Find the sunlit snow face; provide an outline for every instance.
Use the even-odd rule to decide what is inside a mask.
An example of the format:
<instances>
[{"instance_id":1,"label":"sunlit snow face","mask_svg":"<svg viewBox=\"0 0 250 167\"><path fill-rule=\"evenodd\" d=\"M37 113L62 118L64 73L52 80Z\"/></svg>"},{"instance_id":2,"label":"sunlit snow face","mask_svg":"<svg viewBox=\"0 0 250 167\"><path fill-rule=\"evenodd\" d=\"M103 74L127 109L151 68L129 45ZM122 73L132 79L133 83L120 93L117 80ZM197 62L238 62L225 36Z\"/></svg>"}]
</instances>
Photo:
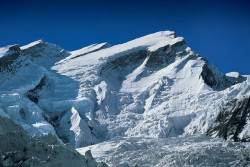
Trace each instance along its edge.
<instances>
[{"instance_id":1,"label":"sunlit snow face","mask_svg":"<svg viewBox=\"0 0 250 167\"><path fill-rule=\"evenodd\" d=\"M152 166L156 165L169 164L179 155L175 151L182 150L180 163L198 158L196 148L201 152L203 147L209 150L209 144L214 144L214 148L222 151L226 154L233 154L230 162L235 163L236 153L232 151L227 152L224 147L219 148L221 142L214 142L204 136L189 136L195 134L206 134L208 129L214 122L218 114L226 103L237 97L249 96L249 77L233 73L225 75L211 65L202 57L186 45L183 38L175 36L174 32L168 31L163 31L133 40L123 44L112 46L106 43L91 45L75 51L68 52L53 44L47 43L41 40L22 47L18 47L24 65L16 66L16 72L10 75L6 75L9 79L0 84L0 105L1 103L0 114L8 117L24 127L31 135L35 134L42 135L49 132L53 133L63 143L70 143L76 148L92 145L98 143L102 144L93 146L94 151L100 149L100 153L94 152L97 157L105 159L111 149L118 154L111 163L115 163L122 153L129 158L128 149L136 157L131 163L137 161L146 161L151 155L147 144L153 148L162 149L161 158L155 157L155 161L149 162ZM163 153L165 147L170 150L174 157L168 161L169 157ZM175 140L181 142L191 142L187 146L176 144ZM240 136L244 137L248 132L245 127ZM136 156L146 152L150 153L141 158ZM212 161L207 162L203 165L211 165ZM197 139L201 145L195 145ZM187 161L182 159L189 155ZM187 136L187 141L182 137ZM175 150L171 145L176 146Z\"/></svg>"}]
</instances>

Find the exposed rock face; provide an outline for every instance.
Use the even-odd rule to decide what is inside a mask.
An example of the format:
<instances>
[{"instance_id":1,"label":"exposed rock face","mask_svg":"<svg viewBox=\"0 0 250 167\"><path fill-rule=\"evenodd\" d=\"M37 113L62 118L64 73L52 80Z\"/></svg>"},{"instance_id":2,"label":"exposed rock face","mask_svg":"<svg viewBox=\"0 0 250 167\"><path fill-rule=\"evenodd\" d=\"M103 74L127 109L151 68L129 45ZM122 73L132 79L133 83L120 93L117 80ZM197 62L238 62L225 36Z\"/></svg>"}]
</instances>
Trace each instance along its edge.
<instances>
[{"instance_id":1,"label":"exposed rock face","mask_svg":"<svg viewBox=\"0 0 250 167\"><path fill-rule=\"evenodd\" d=\"M30 66L30 64L34 63L38 58L40 62L42 58L43 59L52 59L46 62L48 65L52 64L55 59L64 57L69 55L70 54L66 51L62 49L57 45L44 42L44 40L38 40L28 45L21 47L18 45L14 45L6 46L5 48L6 52L1 56L0 57L0 83L12 78L12 76L19 72L24 68L22 67Z\"/></svg>"},{"instance_id":2,"label":"exposed rock face","mask_svg":"<svg viewBox=\"0 0 250 167\"><path fill-rule=\"evenodd\" d=\"M175 34L171 34L177 39L180 39L174 43L165 45L159 46L159 48L150 50L149 48L147 55L148 57L148 61L146 65L148 67L159 67L163 65L165 65L165 66L173 62L170 61L177 57L185 55L185 52L187 55L187 51L186 53L185 50L188 46L185 44L185 40L182 38L176 38ZM179 53L178 53L181 49L183 51Z\"/></svg>"},{"instance_id":3,"label":"exposed rock face","mask_svg":"<svg viewBox=\"0 0 250 167\"><path fill-rule=\"evenodd\" d=\"M206 64L204 64L202 73L201 74L202 77L206 84L213 88L213 89L217 90L221 90L226 89L226 88L231 86L236 83L231 82L227 79L226 75L219 73L220 72L216 73L215 71L219 71L216 68L210 65ZM242 81L244 81L243 79Z\"/></svg>"},{"instance_id":4,"label":"exposed rock face","mask_svg":"<svg viewBox=\"0 0 250 167\"><path fill-rule=\"evenodd\" d=\"M46 43L43 39L36 41L32 43L27 46L20 47L24 55L28 55L33 61L35 59L33 58L46 57L50 58L59 57L65 57L63 56L68 55L70 54L66 51L60 48L58 45L47 43Z\"/></svg>"},{"instance_id":5,"label":"exposed rock face","mask_svg":"<svg viewBox=\"0 0 250 167\"><path fill-rule=\"evenodd\" d=\"M110 70L121 71L125 69L127 67L132 66L140 62L147 57L147 51L145 50L139 50L139 51L131 53L128 54L120 57L114 60L110 61L104 65L100 71L100 75L103 75L103 72L107 71L108 73L109 71Z\"/></svg>"},{"instance_id":6,"label":"exposed rock face","mask_svg":"<svg viewBox=\"0 0 250 167\"><path fill-rule=\"evenodd\" d=\"M240 141L249 142L250 140L250 134L240 134L245 132L241 130L249 127L245 127L248 120L250 120L250 97L246 97L241 100L239 100L235 99L227 103L226 105L221 112L220 112L215 121L212 125L208 130L207 134L212 136L221 137L225 139L227 139L235 141Z\"/></svg>"},{"instance_id":7,"label":"exposed rock face","mask_svg":"<svg viewBox=\"0 0 250 167\"><path fill-rule=\"evenodd\" d=\"M40 81L38 85L34 88L28 91L27 94L26 94L29 99L35 103L38 103L39 98L41 95L41 93L39 93L43 90L41 89L45 89L48 88L49 84L49 81L47 76L45 75Z\"/></svg>"},{"instance_id":8,"label":"exposed rock face","mask_svg":"<svg viewBox=\"0 0 250 167\"><path fill-rule=\"evenodd\" d=\"M87 167L108 166L104 163L97 163L93 158L90 152L86 153L88 154L87 159L83 156L76 152L72 146L68 144L64 145L60 145L55 136L50 133L44 136L40 137L30 137L27 133L23 128L7 118L0 117L0 160L0 166L37 166L41 167L48 166L59 166L66 167L70 166L75 167Z\"/></svg>"},{"instance_id":9,"label":"exposed rock face","mask_svg":"<svg viewBox=\"0 0 250 167\"><path fill-rule=\"evenodd\" d=\"M9 45L8 50L5 54L5 55L0 58L0 72L2 73L5 68L8 68L10 71L10 67L9 67L14 61L18 59L19 56L21 51L19 46L17 45L12 45L14 46L10 46Z\"/></svg>"},{"instance_id":10,"label":"exposed rock face","mask_svg":"<svg viewBox=\"0 0 250 167\"><path fill-rule=\"evenodd\" d=\"M20 45L13 45L11 46L7 46L6 49L7 50L5 54L1 57L0 58L0 83L7 79L10 79L12 75L14 75L22 65L22 64L25 60L22 56L21 50L19 46Z\"/></svg>"}]
</instances>

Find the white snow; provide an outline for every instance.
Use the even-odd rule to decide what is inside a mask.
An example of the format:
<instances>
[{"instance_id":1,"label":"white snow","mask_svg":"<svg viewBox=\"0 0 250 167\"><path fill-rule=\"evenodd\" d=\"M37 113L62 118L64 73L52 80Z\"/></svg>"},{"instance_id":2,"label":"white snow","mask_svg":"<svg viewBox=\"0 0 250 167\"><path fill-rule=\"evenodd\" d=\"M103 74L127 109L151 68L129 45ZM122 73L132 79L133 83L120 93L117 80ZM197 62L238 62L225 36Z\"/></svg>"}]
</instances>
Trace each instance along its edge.
<instances>
[{"instance_id":1,"label":"white snow","mask_svg":"<svg viewBox=\"0 0 250 167\"><path fill-rule=\"evenodd\" d=\"M4 56L5 55L8 50L9 52L9 48L15 45L7 45L9 46L1 47L0 48L0 58Z\"/></svg>"},{"instance_id":2,"label":"white snow","mask_svg":"<svg viewBox=\"0 0 250 167\"><path fill-rule=\"evenodd\" d=\"M27 45L20 47L21 50L23 50L27 49L31 47L33 47L38 44L43 42L43 40L41 39L36 41L35 41Z\"/></svg>"},{"instance_id":3,"label":"white snow","mask_svg":"<svg viewBox=\"0 0 250 167\"><path fill-rule=\"evenodd\" d=\"M250 138L250 116L249 114L247 120L246 124L240 134L239 133L239 138Z\"/></svg>"},{"instance_id":4,"label":"white snow","mask_svg":"<svg viewBox=\"0 0 250 167\"><path fill-rule=\"evenodd\" d=\"M147 138L116 138L109 141L90 146L77 149L78 152L84 155L86 151L90 149L94 157L99 161L105 161L110 167L127 166L133 166L137 165L141 167L160 167L169 166L173 167L192 166L248 166L250 162L248 158L250 153L249 143L235 143L228 141L224 141L221 139L213 139L209 138L204 135L192 135L188 136L171 137L167 139L159 138L161 139Z\"/></svg>"},{"instance_id":5,"label":"white snow","mask_svg":"<svg viewBox=\"0 0 250 167\"><path fill-rule=\"evenodd\" d=\"M98 104L100 105L105 98L106 96L107 89L107 85L105 81L102 81L100 84L95 87L95 90Z\"/></svg>"},{"instance_id":6,"label":"white snow","mask_svg":"<svg viewBox=\"0 0 250 167\"><path fill-rule=\"evenodd\" d=\"M129 42L98 51L90 53L63 63L57 64L51 68L62 75L70 77L80 84L77 98L85 98L97 105L95 118L100 125L107 128L107 138L111 138L117 136L125 136L129 137L133 136L142 137L161 137L176 136L185 133L185 134L204 133L213 121L224 104L236 97L245 94L249 94L249 89L245 82L236 85L222 91L215 91L207 85L204 82L200 75L205 62L187 46L177 46L177 56L171 59L169 64L167 64L163 67L152 69L147 66L149 59L146 55L140 62L129 65L123 69L118 65L108 63L113 62L124 64L128 60L118 59L145 49L149 52L155 52L159 49L168 45L172 45L183 40L181 37L175 37L173 32L167 31L148 35ZM102 72L103 68L108 68L107 72ZM213 71L218 75L223 75L218 71ZM85 115L91 115L91 111ZM187 53L181 56L184 51Z\"/></svg>"},{"instance_id":7,"label":"white snow","mask_svg":"<svg viewBox=\"0 0 250 167\"><path fill-rule=\"evenodd\" d=\"M71 53L71 56L68 57L71 58L78 55L87 53L97 50L107 44L108 43L101 43L99 44L93 44L91 45L78 50L73 51L69 52Z\"/></svg>"},{"instance_id":8,"label":"white snow","mask_svg":"<svg viewBox=\"0 0 250 167\"><path fill-rule=\"evenodd\" d=\"M181 37L177 37L177 38L166 40L160 42L154 45L149 47L148 50L152 52L153 52L159 49L160 48L161 48L168 45L174 45L176 43L184 40L185 39Z\"/></svg>"},{"instance_id":9,"label":"white snow","mask_svg":"<svg viewBox=\"0 0 250 167\"><path fill-rule=\"evenodd\" d=\"M229 72L231 73L227 73L226 76L237 78L238 78L240 74L237 72Z\"/></svg>"},{"instance_id":10,"label":"white snow","mask_svg":"<svg viewBox=\"0 0 250 167\"><path fill-rule=\"evenodd\" d=\"M72 115L70 119L71 123L71 127L70 130L74 132L75 136L75 147L78 148L82 146L83 145L90 144L92 143L85 143L83 142L88 141L93 138L86 122L83 120L82 119L77 110L73 107L72 106L71 113L72 111ZM94 142L98 142L94 139L93 144Z\"/></svg>"},{"instance_id":11,"label":"white snow","mask_svg":"<svg viewBox=\"0 0 250 167\"><path fill-rule=\"evenodd\" d=\"M203 136L191 136L195 134L204 134L216 118L219 112L226 103L232 99L250 95L250 77L246 76L247 80L219 91L213 89L205 83L201 75L205 61L201 56L191 50L192 49L183 43L184 38L175 36L173 31L162 31L139 38L126 43L104 48L108 43L94 44L75 51L68 52L53 44L46 43L42 49L37 46L41 40L32 43L20 48L25 52L32 50L29 54L37 53L42 56L27 55L33 58L25 61L26 66L22 67L14 76L0 84L0 115L10 118L25 128L31 135L36 134L41 135L51 132L59 137L64 138L77 148L101 142L100 144L78 149L82 153L90 148L95 156L101 160L105 160L111 165L128 163L134 165L138 162L139 166L175 166L190 165L192 160L204 165L213 165L213 161L231 165L237 164L238 152L246 149L227 150L223 141L210 139ZM44 75L48 77L48 86L39 92L39 102L36 104L27 98L26 92L36 87ZM212 149L224 153L225 157L222 157L221 161L214 157L207 161L201 162L202 156L208 156ZM249 120L239 137L249 136ZM209 66L221 81L223 74L216 69ZM227 73L228 77L239 78L238 72ZM55 119L56 125L52 126L45 118ZM240 147L250 148L248 145L234 144ZM8 49L4 48L0 51L3 55ZM226 155L232 158L227 163ZM184 164L180 161L187 157ZM131 158L131 162L127 161Z\"/></svg>"}]
</instances>

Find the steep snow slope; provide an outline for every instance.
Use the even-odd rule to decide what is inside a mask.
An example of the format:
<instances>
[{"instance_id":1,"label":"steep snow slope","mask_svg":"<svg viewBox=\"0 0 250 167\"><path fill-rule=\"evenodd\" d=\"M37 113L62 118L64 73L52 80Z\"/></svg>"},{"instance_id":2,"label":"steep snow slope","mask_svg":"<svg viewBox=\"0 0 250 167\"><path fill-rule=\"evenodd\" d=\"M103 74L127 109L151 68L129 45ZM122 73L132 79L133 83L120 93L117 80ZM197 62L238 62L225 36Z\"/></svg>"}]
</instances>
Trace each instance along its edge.
<instances>
[{"instance_id":1,"label":"steep snow slope","mask_svg":"<svg viewBox=\"0 0 250 167\"><path fill-rule=\"evenodd\" d=\"M89 120L91 129L93 129L94 135L101 140L109 139L116 136L159 137L163 137L176 136L185 133L191 134L196 133L205 133L207 129L214 120L214 117L224 104L224 102L241 95L242 88L247 90L243 94L248 94L249 82L244 78L244 83L228 88L235 83L243 81L233 80L220 72L214 67L208 64L206 60L198 54L192 51L185 43L183 38L175 36L174 32L166 31L153 34L119 45L88 54L63 63L57 64L51 68L62 75L66 75L78 82L80 86L77 99L84 99L90 110L85 111L85 114ZM235 92L230 94L231 90Z\"/></svg>"},{"instance_id":2,"label":"steep snow slope","mask_svg":"<svg viewBox=\"0 0 250 167\"><path fill-rule=\"evenodd\" d=\"M112 46L106 43L90 45L76 51L68 52L55 45L40 40L22 47L17 45L9 46L0 49L0 72L1 77L0 84L0 115L10 118L20 125L31 134L43 135L49 132L53 133L64 143L70 142L76 148L118 138L149 138L156 143L159 138L177 137L181 135L206 134L209 128L212 127L218 115L226 104L234 99L240 100L244 97L248 98L250 94L250 76L242 76L235 72L225 75L216 68L208 63L209 62L185 44L185 40L181 37L177 37L173 31L162 31L133 40L123 44ZM249 117L245 116L243 120L245 124L237 134L239 139L248 141L249 136L243 134L249 134Z\"/></svg>"},{"instance_id":3,"label":"steep snow slope","mask_svg":"<svg viewBox=\"0 0 250 167\"><path fill-rule=\"evenodd\" d=\"M70 118L74 116L70 106L74 101L74 100L77 95L77 91L79 84L71 79L57 74L53 71L49 70L53 64L65 58L70 54L56 45L44 42L43 40L39 40L28 45L21 47L17 45L5 47L2 53L3 57L0 58L1 70L1 76L2 82L0 85L0 115L5 116L13 120L22 126L31 135L35 134L42 135L50 132L57 136L65 142L71 142L74 146L76 132L70 130L71 127ZM99 49L105 45L95 46L95 48L85 49L86 52L93 51ZM64 114L64 119L57 121ZM60 125L65 126L67 128L60 128ZM78 113L74 118L78 117L81 119ZM92 136L90 130L89 131L89 136ZM85 128L89 129L87 124Z\"/></svg>"}]
</instances>

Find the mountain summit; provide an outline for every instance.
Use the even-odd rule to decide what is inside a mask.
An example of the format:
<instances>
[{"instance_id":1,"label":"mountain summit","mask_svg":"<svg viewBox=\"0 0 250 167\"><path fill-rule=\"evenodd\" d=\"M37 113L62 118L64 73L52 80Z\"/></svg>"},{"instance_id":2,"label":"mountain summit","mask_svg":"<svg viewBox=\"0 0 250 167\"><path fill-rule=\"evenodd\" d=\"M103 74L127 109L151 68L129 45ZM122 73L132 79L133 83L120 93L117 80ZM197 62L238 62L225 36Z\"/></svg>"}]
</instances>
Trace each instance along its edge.
<instances>
[{"instance_id":1,"label":"mountain summit","mask_svg":"<svg viewBox=\"0 0 250 167\"><path fill-rule=\"evenodd\" d=\"M31 135L35 134L39 136L49 133L54 134L61 143L70 143L76 148L88 146L99 143L94 149L105 149L105 143L110 142L114 144L110 149L116 148L125 143L137 139L150 139L151 144L161 140L169 139L174 136L182 141L181 137L186 136L201 135L202 141L210 140L203 136L206 135L237 141L250 141L249 101L250 93L250 76L242 76L237 73L224 74L215 67L209 64L207 60L186 45L184 38L176 36L173 31L161 31L121 44L112 46L108 43L94 44L75 51L66 51L56 45L40 40L24 46L13 45L0 48L0 116L7 117L23 127ZM130 147L124 150L130 151ZM204 164L210 166L210 162ZM121 142L117 142L118 137ZM138 149L143 149L137 145Z\"/></svg>"}]
</instances>

